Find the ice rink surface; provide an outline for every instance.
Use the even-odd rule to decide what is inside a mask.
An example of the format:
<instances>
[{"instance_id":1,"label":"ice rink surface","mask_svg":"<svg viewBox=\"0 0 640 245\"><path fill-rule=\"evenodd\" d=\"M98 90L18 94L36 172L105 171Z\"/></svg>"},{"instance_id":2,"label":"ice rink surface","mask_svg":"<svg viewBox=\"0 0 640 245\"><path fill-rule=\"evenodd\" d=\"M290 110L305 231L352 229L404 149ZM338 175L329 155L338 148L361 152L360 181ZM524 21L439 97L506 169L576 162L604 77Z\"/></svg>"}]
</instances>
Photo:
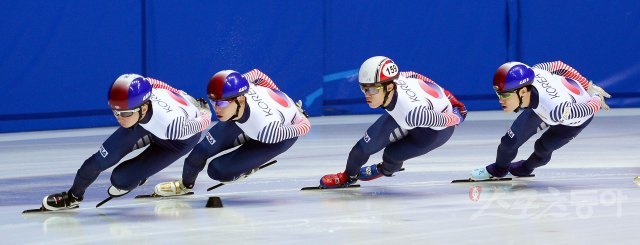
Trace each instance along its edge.
<instances>
[{"instance_id":1,"label":"ice rink surface","mask_svg":"<svg viewBox=\"0 0 640 245\"><path fill-rule=\"evenodd\" d=\"M467 178L471 170L493 162L500 137L505 133L516 115L499 112L470 112L468 120L459 126L449 142L428 154L405 162L406 171L397 173L394 177L360 183L362 188L315 191L298 191L303 186L317 186L321 175L343 171L349 150L378 115L321 117L311 119L313 126L311 132L278 158L278 163L256 173L244 180L206 193L206 188L218 183L201 172L193 196L161 200L133 200L134 195L151 193L155 183L180 178L184 158L150 178L147 184L122 197L95 208L96 203L105 198L111 170L106 170L88 190L80 208L75 210L22 215L24 209L37 208L45 195L68 190L81 163L93 153L115 128L104 128L0 134L0 233L3 244L131 244L268 244L606 244L637 244L640 239L640 187L633 182L634 177L640 175L640 109L615 109L599 112L594 120L577 138L555 153L550 164L535 171L536 177L505 182L450 184L451 180ZM520 148L518 159L526 158L533 151L533 143L540 133ZM204 208L209 196L220 196L224 208ZM371 157L369 164L381 161L379 153Z\"/></svg>"}]
</instances>

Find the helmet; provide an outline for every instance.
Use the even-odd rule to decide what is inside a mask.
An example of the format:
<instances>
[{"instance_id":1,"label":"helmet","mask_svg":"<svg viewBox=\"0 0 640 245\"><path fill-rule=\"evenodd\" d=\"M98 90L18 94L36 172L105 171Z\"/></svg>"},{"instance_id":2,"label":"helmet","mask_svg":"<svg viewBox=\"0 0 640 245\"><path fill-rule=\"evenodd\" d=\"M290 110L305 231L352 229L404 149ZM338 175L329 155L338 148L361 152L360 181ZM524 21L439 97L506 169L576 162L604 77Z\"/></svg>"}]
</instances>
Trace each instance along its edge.
<instances>
[{"instance_id":1,"label":"helmet","mask_svg":"<svg viewBox=\"0 0 640 245\"><path fill-rule=\"evenodd\" d=\"M152 86L148 80L141 76L136 74L124 74L117 78L112 85L109 91L108 98L108 103L112 110L124 110L137 108L149 100L151 96Z\"/></svg>"},{"instance_id":2,"label":"helmet","mask_svg":"<svg viewBox=\"0 0 640 245\"><path fill-rule=\"evenodd\" d=\"M530 67L525 64L518 62L509 62L504 64L499 67L494 75L493 82L493 87L496 92L501 92L512 91L532 84L534 77L534 71Z\"/></svg>"},{"instance_id":3,"label":"helmet","mask_svg":"<svg viewBox=\"0 0 640 245\"><path fill-rule=\"evenodd\" d=\"M239 73L235 71L231 70L224 70L215 74L209 81L207 89L207 93L208 97L212 100L225 100L243 95L248 91L249 85L248 81Z\"/></svg>"},{"instance_id":4,"label":"helmet","mask_svg":"<svg viewBox=\"0 0 640 245\"><path fill-rule=\"evenodd\" d=\"M399 77L399 69L397 65L390 59L386 57L382 56L375 56L366 60L361 66L359 72L359 83L363 84L382 83L393 80Z\"/></svg>"}]
</instances>

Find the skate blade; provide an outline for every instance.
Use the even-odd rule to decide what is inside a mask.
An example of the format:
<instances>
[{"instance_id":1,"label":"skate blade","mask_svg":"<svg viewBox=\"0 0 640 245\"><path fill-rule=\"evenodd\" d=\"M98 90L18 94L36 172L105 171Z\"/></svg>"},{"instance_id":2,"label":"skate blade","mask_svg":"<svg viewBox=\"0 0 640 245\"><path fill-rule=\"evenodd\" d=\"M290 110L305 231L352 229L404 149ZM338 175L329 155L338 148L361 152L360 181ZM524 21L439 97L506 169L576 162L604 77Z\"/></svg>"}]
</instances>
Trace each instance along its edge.
<instances>
[{"instance_id":1,"label":"skate blade","mask_svg":"<svg viewBox=\"0 0 640 245\"><path fill-rule=\"evenodd\" d=\"M361 186L358 184L354 184L356 185L352 185L345 187L341 187L329 188L325 188L321 186L308 187L304 187L300 189L302 190L327 190L340 189L353 188L357 188Z\"/></svg>"},{"instance_id":2,"label":"skate blade","mask_svg":"<svg viewBox=\"0 0 640 245\"><path fill-rule=\"evenodd\" d=\"M68 210L72 209L76 209L79 207L67 208L69 209L53 210L49 210L41 206L40 208L34 209L28 209L23 211L22 214L35 213L51 212L55 212Z\"/></svg>"},{"instance_id":3,"label":"skate blade","mask_svg":"<svg viewBox=\"0 0 640 245\"><path fill-rule=\"evenodd\" d=\"M468 179L464 179L454 180L450 183L460 183L479 182L489 182L506 181L510 181L513 179L511 178L491 178L483 180L476 180L469 178Z\"/></svg>"},{"instance_id":4,"label":"skate blade","mask_svg":"<svg viewBox=\"0 0 640 245\"><path fill-rule=\"evenodd\" d=\"M515 176L510 174L504 177L506 178L519 179L524 178L528 178L535 177L535 174L531 174L526 176Z\"/></svg>"},{"instance_id":5,"label":"skate blade","mask_svg":"<svg viewBox=\"0 0 640 245\"><path fill-rule=\"evenodd\" d=\"M527 178L535 177L535 174L531 174L527 176L518 176L508 175L508 177L498 178L492 178L484 180L474 180L470 178L468 179L464 179L454 180L450 183L459 183L478 182L486 182L505 181L510 181L514 179Z\"/></svg>"},{"instance_id":6,"label":"skate blade","mask_svg":"<svg viewBox=\"0 0 640 245\"><path fill-rule=\"evenodd\" d=\"M257 170L260 170L269 166L273 164L277 163L277 160L273 160L260 166L256 171L257 173ZM229 183L229 182L225 183L219 183L214 186L211 187L206 190L209 191L216 189ZM251 174L255 173L256 172L252 172ZM245 176L244 178L248 177L249 176Z\"/></svg>"},{"instance_id":7,"label":"skate blade","mask_svg":"<svg viewBox=\"0 0 640 245\"><path fill-rule=\"evenodd\" d=\"M527 176L519 176L515 178L528 178L535 177L535 174L531 174Z\"/></svg>"},{"instance_id":8,"label":"skate blade","mask_svg":"<svg viewBox=\"0 0 640 245\"><path fill-rule=\"evenodd\" d=\"M149 195L139 195L134 197L134 199L138 199L153 198L165 198L163 199L169 198L173 198L185 196L192 195L195 193L193 192L189 192L187 193L182 195L168 196L161 196L154 193Z\"/></svg>"}]
</instances>

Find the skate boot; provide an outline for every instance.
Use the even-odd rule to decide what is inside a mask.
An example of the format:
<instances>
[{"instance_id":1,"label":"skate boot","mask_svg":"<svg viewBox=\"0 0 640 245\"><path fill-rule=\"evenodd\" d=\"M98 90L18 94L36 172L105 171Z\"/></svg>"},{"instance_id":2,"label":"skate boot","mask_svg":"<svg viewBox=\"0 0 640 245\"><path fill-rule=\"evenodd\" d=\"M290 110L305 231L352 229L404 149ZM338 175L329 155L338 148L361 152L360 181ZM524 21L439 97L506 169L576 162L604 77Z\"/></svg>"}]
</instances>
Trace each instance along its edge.
<instances>
[{"instance_id":1,"label":"skate boot","mask_svg":"<svg viewBox=\"0 0 640 245\"><path fill-rule=\"evenodd\" d=\"M107 192L108 192L109 196L114 197L119 197L127 194L132 190L127 190L119 189L116 187L112 186L110 186Z\"/></svg>"},{"instance_id":2,"label":"skate boot","mask_svg":"<svg viewBox=\"0 0 640 245\"><path fill-rule=\"evenodd\" d=\"M320 186L323 188L335 188L346 187L358 181L357 177L351 177L346 174L346 172L339 172L341 173L333 174L329 174L322 177L320 181Z\"/></svg>"},{"instance_id":3,"label":"skate boot","mask_svg":"<svg viewBox=\"0 0 640 245\"><path fill-rule=\"evenodd\" d=\"M188 188L183 184L182 180L174 180L176 181L163 182L156 185L154 189L154 194L160 196L173 196L184 195L191 192L192 191L192 187Z\"/></svg>"},{"instance_id":4,"label":"skate boot","mask_svg":"<svg viewBox=\"0 0 640 245\"><path fill-rule=\"evenodd\" d=\"M44 197L42 203L43 207L48 210L58 210L75 208L79 207L79 204L82 200L82 198L75 197L73 194L66 192L54 194Z\"/></svg>"},{"instance_id":5,"label":"skate boot","mask_svg":"<svg viewBox=\"0 0 640 245\"><path fill-rule=\"evenodd\" d=\"M492 178L501 178L505 177L508 173L508 168L498 168L495 163L492 163L483 168L479 168L472 171L471 174L471 179L476 180L486 180Z\"/></svg>"},{"instance_id":6,"label":"skate boot","mask_svg":"<svg viewBox=\"0 0 640 245\"><path fill-rule=\"evenodd\" d=\"M370 181L381 177L384 176L380 170L383 164L379 163L375 164L361 168L358 175L358 180L365 181Z\"/></svg>"},{"instance_id":7,"label":"skate boot","mask_svg":"<svg viewBox=\"0 0 640 245\"><path fill-rule=\"evenodd\" d=\"M485 180L489 179L493 177L487 170L486 167L481 167L483 168L478 168L473 170L471 173L471 179L476 180Z\"/></svg>"},{"instance_id":8,"label":"skate boot","mask_svg":"<svg viewBox=\"0 0 640 245\"><path fill-rule=\"evenodd\" d=\"M524 160L522 160L510 164L509 167L509 174L510 172L513 176L522 177L526 177L530 176L533 171L533 169L530 169L523 165L524 164Z\"/></svg>"}]
</instances>

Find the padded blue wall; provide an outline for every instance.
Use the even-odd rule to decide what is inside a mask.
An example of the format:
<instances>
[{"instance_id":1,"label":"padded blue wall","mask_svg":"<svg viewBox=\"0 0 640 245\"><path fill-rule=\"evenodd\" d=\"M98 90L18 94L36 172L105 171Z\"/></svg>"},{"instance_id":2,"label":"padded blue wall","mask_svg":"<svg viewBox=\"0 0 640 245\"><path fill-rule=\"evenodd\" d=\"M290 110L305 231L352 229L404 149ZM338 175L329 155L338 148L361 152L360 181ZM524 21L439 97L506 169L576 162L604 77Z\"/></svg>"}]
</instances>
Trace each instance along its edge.
<instances>
[{"instance_id":1,"label":"padded blue wall","mask_svg":"<svg viewBox=\"0 0 640 245\"><path fill-rule=\"evenodd\" d=\"M367 57L383 54L394 59L402 70L413 70L428 76L451 91L472 110L499 109L490 85L494 70L503 62L518 59L530 64L560 59L573 66L586 76L596 81L615 96L609 103L616 107L640 107L640 47L640 2L635 0L605 1L596 0L536 1L506 0L478 1L467 0L397 1L364 0L342 1L337 0L315 1L218 1L195 0L179 1L137 0L111 1L26 1L0 1L0 34L1 76L0 132L6 132L117 125L106 104L106 93L111 82L121 73L138 73L160 79L197 97L203 97L207 80L215 71L233 69L243 72L257 67L271 76L282 89L295 99L302 99L311 115L381 113L367 107L357 86L357 68Z\"/></svg>"},{"instance_id":2,"label":"padded blue wall","mask_svg":"<svg viewBox=\"0 0 640 245\"><path fill-rule=\"evenodd\" d=\"M323 3L319 1L204 1L149 1L147 8L147 28L148 52L147 71L149 76L154 76L190 93L194 96L206 98L206 88L209 78L218 71L230 69L244 73L256 67L271 77L279 87L295 100L304 98L321 87L323 52ZM321 102L309 106L309 111L320 112Z\"/></svg>"},{"instance_id":3,"label":"padded blue wall","mask_svg":"<svg viewBox=\"0 0 640 245\"><path fill-rule=\"evenodd\" d=\"M505 1L460 1L444 0L422 1L397 1L392 4L388 1L362 1L328 1L326 9L325 68L324 105L324 114L341 114L374 113L366 104L362 93L357 86L357 71L364 60L375 55L383 55L392 58L398 65L402 71L415 71L429 77L456 95L467 104L470 110L485 109L499 109L496 102L487 100L494 97L490 82L497 65L505 61L507 40L507 6Z\"/></svg>"},{"instance_id":4,"label":"padded blue wall","mask_svg":"<svg viewBox=\"0 0 640 245\"><path fill-rule=\"evenodd\" d=\"M640 1L598 1L594 0L580 1L535 0L537 1L520 1L519 51L520 57L524 62L533 63L554 60L561 60L577 69L586 77L595 81L614 96L606 102L613 107L640 107Z\"/></svg>"},{"instance_id":5,"label":"padded blue wall","mask_svg":"<svg viewBox=\"0 0 640 245\"><path fill-rule=\"evenodd\" d=\"M104 126L118 124L108 109L106 97L110 83L122 73L129 72L142 72L141 5L139 1L30 1L0 1L0 32L2 36L0 40L0 83L2 87L0 109L0 132L5 132Z\"/></svg>"}]
</instances>

